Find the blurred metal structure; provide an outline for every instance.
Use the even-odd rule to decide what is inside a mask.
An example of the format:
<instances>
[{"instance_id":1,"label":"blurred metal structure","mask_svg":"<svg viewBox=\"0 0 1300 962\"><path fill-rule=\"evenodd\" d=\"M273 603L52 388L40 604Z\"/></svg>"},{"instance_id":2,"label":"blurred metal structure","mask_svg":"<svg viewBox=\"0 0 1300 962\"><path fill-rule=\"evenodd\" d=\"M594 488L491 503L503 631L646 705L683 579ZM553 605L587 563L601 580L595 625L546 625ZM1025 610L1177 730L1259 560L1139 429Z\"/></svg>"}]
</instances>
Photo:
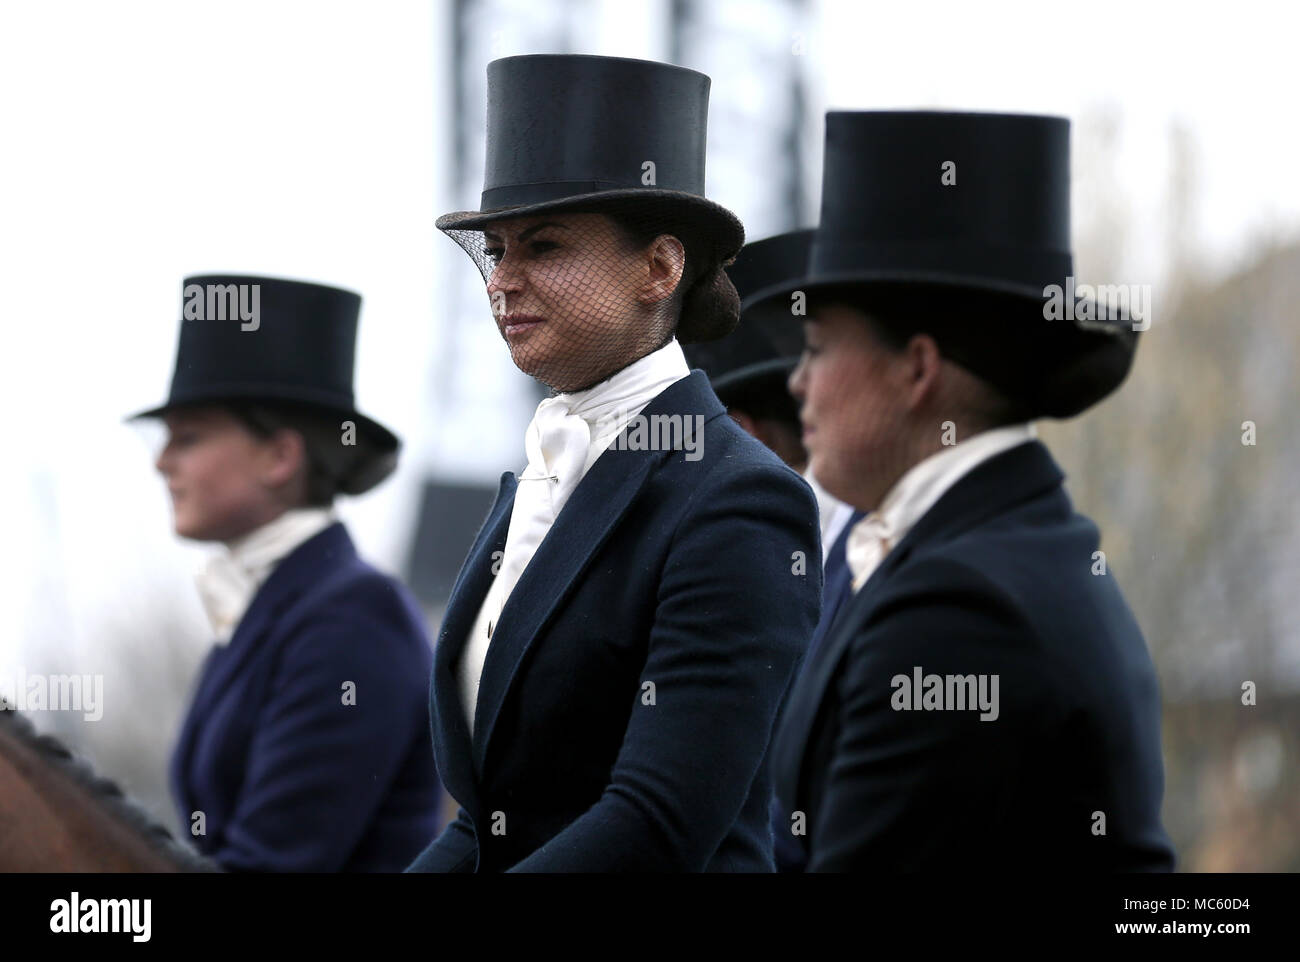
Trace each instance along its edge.
<instances>
[{"instance_id":1,"label":"blurred metal structure","mask_svg":"<svg viewBox=\"0 0 1300 962\"><path fill-rule=\"evenodd\" d=\"M802 135L807 121L808 83L804 38L815 14L806 0L671 0L671 48L667 59L704 72L713 78L710 107L708 171L710 197L740 214L748 239L755 240L814 223L816 214L804 190L810 150L821 138Z\"/></svg>"}]
</instances>

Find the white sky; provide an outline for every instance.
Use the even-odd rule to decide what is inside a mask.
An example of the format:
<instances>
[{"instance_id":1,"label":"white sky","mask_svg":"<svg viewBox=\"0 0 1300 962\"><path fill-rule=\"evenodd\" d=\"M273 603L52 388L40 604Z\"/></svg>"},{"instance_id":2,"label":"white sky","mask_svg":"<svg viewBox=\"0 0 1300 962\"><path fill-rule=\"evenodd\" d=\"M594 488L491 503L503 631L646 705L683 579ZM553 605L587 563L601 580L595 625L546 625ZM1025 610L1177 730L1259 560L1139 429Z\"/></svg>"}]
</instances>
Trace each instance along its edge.
<instances>
[{"instance_id":1,"label":"white sky","mask_svg":"<svg viewBox=\"0 0 1300 962\"><path fill-rule=\"evenodd\" d=\"M1154 221L1166 180L1167 129L1174 121L1187 125L1201 151L1200 242L1217 265L1237 262L1251 238L1268 232L1294 237L1300 229L1300 127L1295 123L1297 6L1293 4L1250 0L1228 4L1101 0L1093 2L863 3L841 0L821 3L820 38L823 54L813 74L823 76L825 108L940 107L1062 114L1077 119L1091 109L1110 105L1122 116L1119 176L1124 192L1136 213ZM1138 271L1159 269L1153 251L1151 265L1137 264ZM1154 231L1147 243L1158 246L1163 236Z\"/></svg>"},{"instance_id":2,"label":"white sky","mask_svg":"<svg viewBox=\"0 0 1300 962\"><path fill-rule=\"evenodd\" d=\"M17 508L19 537L0 566L0 656L20 650L37 665L52 644L90 650L103 626L167 601L200 636L205 631L189 577L199 552L176 542L170 531L170 510L141 431L122 425L123 416L164 399L174 354L181 277L206 270L276 274L352 287L364 295L356 386L362 410L393 427L418 452L426 368L433 354L434 185L439 174L434 148L434 46L442 26L429 3L59 2L0 7L0 257L8 336L0 377L11 432L0 500ZM404 559L418 471L412 458L399 480L344 508L363 550L391 569Z\"/></svg>"}]
</instances>

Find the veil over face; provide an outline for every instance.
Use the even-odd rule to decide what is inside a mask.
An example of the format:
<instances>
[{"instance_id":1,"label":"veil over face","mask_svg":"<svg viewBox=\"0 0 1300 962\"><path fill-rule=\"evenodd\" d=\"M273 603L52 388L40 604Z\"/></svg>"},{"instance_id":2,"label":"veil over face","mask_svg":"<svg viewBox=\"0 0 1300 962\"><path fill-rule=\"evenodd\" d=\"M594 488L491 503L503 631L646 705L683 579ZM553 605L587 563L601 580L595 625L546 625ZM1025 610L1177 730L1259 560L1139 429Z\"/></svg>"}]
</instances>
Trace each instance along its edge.
<instances>
[{"instance_id":1,"label":"veil over face","mask_svg":"<svg viewBox=\"0 0 1300 962\"><path fill-rule=\"evenodd\" d=\"M686 248L676 236L655 224L639 223L634 231L615 218L599 212L556 211L495 221L479 230L448 231L479 267L485 281L492 316L519 369L556 390L567 393L593 385L668 342L676 329L687 262Z\"/></svg>"},{"instance_id":2,"label":"veil over face","mask_svg":"<svg viewBox=\"0 0 1300 962\"><path fill-rule=\"evenodd\" d=\"M562 393L590 387L675 338L682 344L718 339L733 331L739 319L739 297L724 269L744 244L744 227L733 213L704 195L709 77L676 65L614 57L538 54L493 60L487 67L487 118L483 188L477 210L451 211L434 223L474 259L487 285L493 315L518 367Z\"/></svg>"}]
</instances>

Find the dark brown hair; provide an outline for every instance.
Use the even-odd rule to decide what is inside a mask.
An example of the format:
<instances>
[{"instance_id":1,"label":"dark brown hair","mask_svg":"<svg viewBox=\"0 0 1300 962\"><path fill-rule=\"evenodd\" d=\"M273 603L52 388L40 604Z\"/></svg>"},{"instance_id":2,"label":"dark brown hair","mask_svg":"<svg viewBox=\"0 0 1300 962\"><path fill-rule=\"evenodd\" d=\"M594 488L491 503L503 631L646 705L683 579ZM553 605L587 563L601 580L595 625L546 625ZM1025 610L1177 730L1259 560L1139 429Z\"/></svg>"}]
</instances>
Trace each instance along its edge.
<instances>
[{"instance_id":1,"label":"dark brown hair","mask_svg":"<svg viewBox=\"0 0 1300 962\"><path fill-rule=\"evenodd\" d=\"M306 506L329 507L342 489L342 481L356 465L359 459L368 456L368 447L360 436L356 445L343 445L340 439L341 416L312 408L268 402L245 401L229 403L223 406L256 436L265 440L284 428L298 432L303 437L306 461Z\"/></svg>"},{"instance_id":2,"label":"dark brown hair","mask_svg":"<svg viewBox=\"0 0 1300 962\"><path fill-rule=\"evenodd\" d=\"M681 241L686 253L683 275L673 296L676 323L665 342L675 334L684 343L712 340L730 333L739 321L740 299L722 263L708 259L703 252L706 248L695 230L661 211L649 210L642 206L618 206L598 211L612 220L631 248L647 247L658 235L669 234Z\"/></svg>"}]
</instances>

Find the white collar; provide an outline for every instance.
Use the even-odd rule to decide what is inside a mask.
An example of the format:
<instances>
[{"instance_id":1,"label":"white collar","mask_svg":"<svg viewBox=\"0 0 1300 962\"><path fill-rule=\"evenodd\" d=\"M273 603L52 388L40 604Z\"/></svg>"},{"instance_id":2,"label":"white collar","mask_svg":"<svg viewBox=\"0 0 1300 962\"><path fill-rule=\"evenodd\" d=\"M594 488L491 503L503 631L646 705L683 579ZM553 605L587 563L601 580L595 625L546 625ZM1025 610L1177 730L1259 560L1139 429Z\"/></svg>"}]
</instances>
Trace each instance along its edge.
<instances>
[{"instance_id":1,"label":"white collar","mask_svg":"<svg viewBox=\"0 0 1300 962\"><path fill-rule=\"evenodd\" d=\"M570 413L580 416L591 426L591 442L586 463L588 469L632 418L670 385L690 374L690 370L679 342L674 338L664 346L644 356L593 387L580 391L557 395L550 403L563 403Z\"/></svg>"},{"instance_id":2,"label":"white collar","mask_svg":"<svg viewBox=\"0 0 1300 962\"><path fill-rule=\"evenodd\" d=\"M1032 423L1022 423L984 431L928 456L904 473L882 500L879 508L874 512L892 533L896 544L954 483L980 463L1012 447L1036 438L1036 429Z\"/></svg>"},{"instance_id":3,"label":"white collar","mask_svg":"<svg viewBox=\"0 0 1300 962\"><path fill-rule=\"evenodd\" d=\"M557 399L563 400L569 411L582 417L593 425L604 421L617 412L639 410L669 385L691 373L680 344L675 338L662 347L646 355L590 388L575 392L557 394Z\"/></svg>"},{"instance_id":4,"label":"white collar","mask_svg":"<svg viewBox=\"0 0 1300 962\"><path fill-rule=\"evenodd\" d=\"M287 511L264 525L226 543L194 578L218 643L228 641L257 591L265 581L276 564L299 546L338 520L334 508L300 508Z\"/></svg>"},{"instance_id":5,"label":"white collar","mask_svg":"<svg viewBox=\"0 0 1300 962\"><path fill-rule=\"evenodd\" d=\"M225 544L233 560L251 574L263 580L271 567L298 546L336 521L337 513L333 508L309 507L289 510L258 528Z\"/></svg>"},{"instance_id":6,"label":"white collar","mask_svg":"<svg viewBox=\"0 0 1300 962\"><path fill-rule=\"evenodd\" d=\"M860 588L883 559L885 554L900 542L915 525L955 483L981 463L1011 448L1036 438L1037 433L1033 423L1021 423L985 431L930 455L907 470L884 496L879 507L862 518L850 532L847 559L854 576L854 590Z\"/></svg>"}]
</instances>

